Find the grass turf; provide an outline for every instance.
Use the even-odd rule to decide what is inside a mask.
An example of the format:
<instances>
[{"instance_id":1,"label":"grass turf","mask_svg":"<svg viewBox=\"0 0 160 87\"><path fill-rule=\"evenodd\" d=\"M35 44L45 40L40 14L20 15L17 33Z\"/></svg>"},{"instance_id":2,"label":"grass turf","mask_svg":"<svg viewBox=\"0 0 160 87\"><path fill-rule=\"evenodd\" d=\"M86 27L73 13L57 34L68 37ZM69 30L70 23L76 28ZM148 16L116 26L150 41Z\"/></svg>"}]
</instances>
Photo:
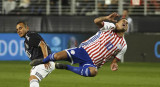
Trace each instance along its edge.
<instances>
[{"instance_id":1,"label":"grass turf","mask_svg":"<svg viewBox=\"0 0 160 87\"><path fill-rule=\"evenodd\" d=\"M110 68L110 63L108 63L98 70L98 75L95 77L83 77L66 70L55 70L47 77L40 82L40 87L160 87L160 63L119 63L119 70L115 72L111 71ZM0 87L29 87L29 81L28 83L29 74L31 67L29 66L29 62L19 61L0 61Z\"/></svg>"}]
</instances>

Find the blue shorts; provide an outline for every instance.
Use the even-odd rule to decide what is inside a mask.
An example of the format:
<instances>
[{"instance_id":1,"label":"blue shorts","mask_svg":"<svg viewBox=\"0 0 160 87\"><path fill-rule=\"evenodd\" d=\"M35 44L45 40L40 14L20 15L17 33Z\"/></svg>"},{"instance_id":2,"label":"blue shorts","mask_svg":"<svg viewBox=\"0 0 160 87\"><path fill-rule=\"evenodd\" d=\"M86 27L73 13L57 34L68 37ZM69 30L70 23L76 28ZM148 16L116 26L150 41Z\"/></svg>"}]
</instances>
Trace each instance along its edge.
<instances>
[{"instance_id":1,"label":"blue shorts","mask_svg":"<svg viewBox=\"0 0 160 87\"><path fill-rule=\"evenodd\" d=\"M67 61L71 62L72 64L79 63L79 66L82 67L86 65L89 65L91 67L96 67L93 63L87 52L81 47L80 48L76 48L66 49L65 51L67 52L68 56Z\"/></svg>"}]
</instances>

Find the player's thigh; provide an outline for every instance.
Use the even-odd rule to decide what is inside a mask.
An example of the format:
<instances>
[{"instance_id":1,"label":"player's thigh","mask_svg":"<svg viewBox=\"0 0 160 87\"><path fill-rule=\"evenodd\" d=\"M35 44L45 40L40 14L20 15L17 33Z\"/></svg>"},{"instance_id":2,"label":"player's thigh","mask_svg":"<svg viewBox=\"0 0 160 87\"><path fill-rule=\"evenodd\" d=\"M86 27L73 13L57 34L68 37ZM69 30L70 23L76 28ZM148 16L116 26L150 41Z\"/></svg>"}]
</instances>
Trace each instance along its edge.
<instances>
[{"instance_id":1,"label":"player's thigh","mask_svg":"<svg viewBox=\"0 0 160 87\"><path fill-rule=\"evenodd\" d=\"M93 75L93 77L97 75L98 71L96 67L88 67L90 71L91 75L92 77Z\"/></svg>"},{"instance_id":2,"label":"player's thigh","mask_svg":"<svg viewBox=\"0 0 160 87\"><path fill-rule=\"evenodd\" d=\"M45 64L36 65L38 66L33 66L31 70L30 77L31 79L36 77L39 81L40 81L53 71L55 68L55 63L54 62L50 62L51 65L49 69L46 69L44 65Z\"/></svg>"},{"instance_id":3,"label":"player's thigh","mask_svg":"<svg viewBox=\"0 0 160 87\"><path fill-rule=\"evenodd\" d=\"M54 58L57 60L62 60L67 59L68 55L67 57L67 52L65 51L59 51L61 52L55 53Z\"/></svg>"}]
</instances>

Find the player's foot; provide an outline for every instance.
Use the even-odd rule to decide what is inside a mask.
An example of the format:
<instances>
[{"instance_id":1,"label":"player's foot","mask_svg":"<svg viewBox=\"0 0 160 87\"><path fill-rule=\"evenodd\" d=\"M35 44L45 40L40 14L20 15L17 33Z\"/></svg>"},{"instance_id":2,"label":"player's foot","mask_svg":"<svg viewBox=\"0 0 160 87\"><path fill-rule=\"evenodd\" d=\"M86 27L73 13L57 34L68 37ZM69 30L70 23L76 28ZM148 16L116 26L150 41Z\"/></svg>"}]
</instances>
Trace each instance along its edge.
<instances>
[{"instance_id":1,"label":"player's foot","mask_svg":"<svg viewBox=\"0 0 160 87\"><path fill-rule=\"evenodd\" d=\"M30 63L31 66L35 66L40 64L44 64L43 59L34 59L36 60L32 60Z\"/></svg>"},{"instance_id":2,"label":"player's foot","mask_svg":"<svg viewBox=\"0 0 160 87\"><path fill-rule=\"evenodd\" d=\"M56 63L55 65L56 69L67 69L67 65L66 64Z\"/></svg>"}]
</instances>

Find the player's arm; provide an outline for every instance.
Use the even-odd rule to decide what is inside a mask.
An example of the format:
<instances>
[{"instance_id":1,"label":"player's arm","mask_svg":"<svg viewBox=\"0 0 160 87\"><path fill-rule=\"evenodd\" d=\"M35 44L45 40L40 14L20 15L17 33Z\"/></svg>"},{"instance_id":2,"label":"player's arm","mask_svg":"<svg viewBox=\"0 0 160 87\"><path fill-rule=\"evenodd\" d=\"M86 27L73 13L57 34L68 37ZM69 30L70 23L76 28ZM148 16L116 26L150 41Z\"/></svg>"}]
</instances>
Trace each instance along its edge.
<instances>
[{"instance_id":1,"label":"player's arm","mask_svg":"<svg viewBox=\"0 0 160 87\"><path fill-rule=\"evenodd\" d=\"M48 52L46 43L42 40L41 40L39 45L41 48L43 55L44 59L45 58L48 56ZM50 63L46 63L46 64L43 65L48 69L50 67Z\"/></svg>"},{"instance_id":2,"label":"player's arm","mask_svg":"<svg viewBox=\"0 0 160 87\"><path fill-rule=\"evenodd\" d=\"M120 59L114 58L111 64L111 70L114 71L118 70L118 64L117 64L119 60Z\"/></svg>"},{"instance_id":3,"label":"player's arm","mask_svg":"<svg viewBox=\"0 0 160 87\"><path fill-rule=\"evenodd\" d=\"M124 56L125 53L127 49L127 45L125 45L121 51L116 55L111 64L111 70L114 71L118 70L118 66L117 62L121 60Z\"/></svg>"},{"instance_id":4,"label":"player's arm","mask_svg":"<svg viewBox=\"0 0 160 87\"><path fill-rule=\"evenodd\" d=\"M39 45L41 48L43 55L44 59L45 58L48 56L48 52L46 43L42 40L41 40Z\"/></svg>"},{"instance_id":5,"label":"player's arm","mask_svg":"<svg viewBox=\"0 0 160 87\"><path fill-rule=\"evenodd\" d=\"M32 32L30 35L29 44L34 47L40 47L43 54L43 58L46 58L48 55L47 45L46 44L39 34L37 33Z\"/></svg>"},{"instance_id":6,"label":"player's arm","mask_svg":"<svg viewBox=\"0 0 160 87\"><path fill-rule=\"evenodd\" d=\"M94 23L99 27L101 27L99 28L103 27L103 21L107 20L110 21L115 22L117 21L113 18L120 16L118 14L114 12L114 13L111 14L107 16L99 17L94 19Z\"/></svg>"}]
</instances>

